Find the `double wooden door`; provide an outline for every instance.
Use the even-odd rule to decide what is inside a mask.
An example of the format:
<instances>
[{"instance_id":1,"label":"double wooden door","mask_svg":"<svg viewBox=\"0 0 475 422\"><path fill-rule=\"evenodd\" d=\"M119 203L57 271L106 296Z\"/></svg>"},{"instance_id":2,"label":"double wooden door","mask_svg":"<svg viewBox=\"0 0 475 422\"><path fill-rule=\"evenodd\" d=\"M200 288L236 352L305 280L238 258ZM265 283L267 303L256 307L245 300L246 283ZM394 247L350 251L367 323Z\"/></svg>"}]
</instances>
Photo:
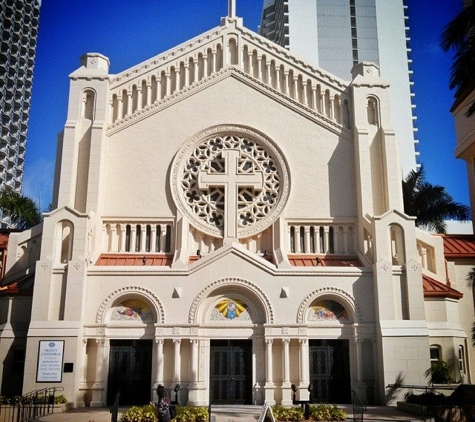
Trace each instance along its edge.
<instances>
[{"instance_id":1,"label":"double wooden door","mask_svg":"<svg viewBox=\"0 0 475 422\"><path fill-rule=\"evenodd\" d=\"M310 383L312 388L311 395L311 399L313 403L351 403L351 397L350 371L349 352L349 344L348 340L309 340L310 366Z\"/></svg>"},{"instance_id":2,"label":"double wooden door","mask_svg":"<svg viewBox=\"0 0 475 422\"><path fill-rule=\"evenodd\" d=\"M211 340L210 373L211 404L252 404L252 340Z\"/></svg>"},{"instance_id":3,"label":"double wooden door","mask_svg":"<svg viewBox=\"0 0 475 422\"><path fill-rule=\"evenodd\" d=\"M107 404L113 405L117 392L120 392L120 405L144 405L150 402L151 396L152 347L152 340L110 340L109 371L108 377Z\"/></svg>"}]
</instances>

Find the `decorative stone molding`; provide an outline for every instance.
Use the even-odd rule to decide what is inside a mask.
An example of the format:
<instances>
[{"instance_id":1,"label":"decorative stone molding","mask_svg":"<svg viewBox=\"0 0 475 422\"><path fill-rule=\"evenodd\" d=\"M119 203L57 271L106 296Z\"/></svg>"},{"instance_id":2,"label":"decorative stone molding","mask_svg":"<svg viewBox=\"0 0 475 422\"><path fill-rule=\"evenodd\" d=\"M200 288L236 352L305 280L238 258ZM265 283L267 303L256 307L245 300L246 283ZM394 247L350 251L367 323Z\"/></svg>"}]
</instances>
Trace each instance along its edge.
<instances>
[{"instance_id":1,"label":"decorative stone molding","mask_svg":"<svg viewBox=\"0 0 475 422\"><path fill-rule=\"evenodd\" d=\"M165 320L163 306L157 296L151 291L138 286L129 286L117 290L108 296L101 304L96 315L96 323L104 324L109 322L105 320L108 311L116 300L123 296L132 297L136 297L146 299L152 306L155 312L157 323L164 324Z\"/></svg>"},{"instance_id":2,"label":"decorative stone molding","mask_svg":"<svg viewBox=\"0 0 475 422\"><path fill-rule=\"evenodd\" d=\"M215 290L226 286L233 287L240 287L250 292L253 296L257 298L262 306L266 316L266 324L274 324L274 313L267 297L259 287L249 281L235 278L227 278L225 279L217 280L206 287L196 296L190 308L188 322L191 324L201 323L198 321L199 315L199 308L203 301Z\"/></svg>"},{"instance_id":3,"label":"decorative stone molding","mask_svg":"<svg viewBox=\"0 0 475 422\"><path fill-rule=\"evenodd\" d=\"M305 298L300 304L297 315L297 323L302 324L306 323L305 318L306 312L312 302L319 297L323 296L327 296L334 299L350 312L349 313L353 318L354 322L362 323L362 314L354 298L343 290L332 287L326 287L314 291Z\"/></svg>"}]
</instances>

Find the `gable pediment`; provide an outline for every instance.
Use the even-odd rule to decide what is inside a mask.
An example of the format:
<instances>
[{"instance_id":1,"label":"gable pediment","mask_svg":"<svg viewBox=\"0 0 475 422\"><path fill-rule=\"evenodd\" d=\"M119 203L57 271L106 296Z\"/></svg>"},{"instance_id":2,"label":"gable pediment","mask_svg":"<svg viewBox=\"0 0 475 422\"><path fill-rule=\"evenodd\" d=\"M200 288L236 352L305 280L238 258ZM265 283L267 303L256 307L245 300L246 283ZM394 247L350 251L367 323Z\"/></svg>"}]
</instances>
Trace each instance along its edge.
<instances>
[{"instance_id":1,"label":"gable pediment","mask_svg":"<svg viewBox=\"0 0 475 422\"><path fill-rule=\"evenodd\" d=\"M320 69L312 66L292 56L288 51L239 25L239 20L227 18L223 25L115 76L110 79L110 93L111 117L107 132L110 135L138 121L229 77L234 78L291 109L314 120L333 131L349 134L350 122L350 95L347 83Z\"/></svg>"}]
</instances>

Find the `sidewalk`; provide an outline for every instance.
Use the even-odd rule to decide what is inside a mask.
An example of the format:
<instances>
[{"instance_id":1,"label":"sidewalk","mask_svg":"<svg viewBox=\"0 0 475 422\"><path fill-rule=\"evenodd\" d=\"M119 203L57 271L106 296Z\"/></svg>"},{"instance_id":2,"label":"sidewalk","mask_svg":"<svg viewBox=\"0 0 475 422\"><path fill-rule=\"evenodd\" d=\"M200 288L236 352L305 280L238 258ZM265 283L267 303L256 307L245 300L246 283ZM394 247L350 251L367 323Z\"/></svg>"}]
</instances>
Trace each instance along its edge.
<instances>
[{"instance_id":1,"label":"sidewalk","mask_svg":"<svg viewBox=\"0 0 475 422\"><path fill-rule=\"evenodd\" d=\"M57 413L44 416L37 420L41 422L111 422L111 414L109 408L78 408L69 410L63 413ZM216 422L256 422L261 412L262 406L247 406L243 407L237 406L217 406L212 408L212 419ZM395 407L379 406L368 406L364 416L364 420L373 421L406 421L421 421L422 419L414 415L399 411ZM348 421L353 421L352 405L339 405L339 407L346 411L348 415ZM118 420L120 421L120 415L130 407L121 407L119 410L119 416Z\"/></svg>"}]
</instances>

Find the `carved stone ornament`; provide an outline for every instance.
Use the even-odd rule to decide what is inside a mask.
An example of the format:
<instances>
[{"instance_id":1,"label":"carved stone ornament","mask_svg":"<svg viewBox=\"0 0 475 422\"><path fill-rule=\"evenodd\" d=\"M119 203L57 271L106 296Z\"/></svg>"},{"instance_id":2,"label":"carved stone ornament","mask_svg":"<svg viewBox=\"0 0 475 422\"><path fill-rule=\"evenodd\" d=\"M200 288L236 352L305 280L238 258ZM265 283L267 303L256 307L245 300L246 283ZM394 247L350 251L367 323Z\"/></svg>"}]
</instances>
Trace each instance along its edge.
<instances>
[{"instance_id":1,"label":"carved stone ornament","mask_svg":"<svg viewBox=\"0 0 475 422\"><path fill-rule=\"evenodd\" d=\"M174 160L171 178L171 187L176 205L180 210L196 228L212 236L230 239L243 238L260 232L272 224L282 211L288 197L290 184L287 166L281 153L273 143L261 134L245 127L235 126L218 126L202 133L184 145Z\"/></svg>"}]
</instances>

